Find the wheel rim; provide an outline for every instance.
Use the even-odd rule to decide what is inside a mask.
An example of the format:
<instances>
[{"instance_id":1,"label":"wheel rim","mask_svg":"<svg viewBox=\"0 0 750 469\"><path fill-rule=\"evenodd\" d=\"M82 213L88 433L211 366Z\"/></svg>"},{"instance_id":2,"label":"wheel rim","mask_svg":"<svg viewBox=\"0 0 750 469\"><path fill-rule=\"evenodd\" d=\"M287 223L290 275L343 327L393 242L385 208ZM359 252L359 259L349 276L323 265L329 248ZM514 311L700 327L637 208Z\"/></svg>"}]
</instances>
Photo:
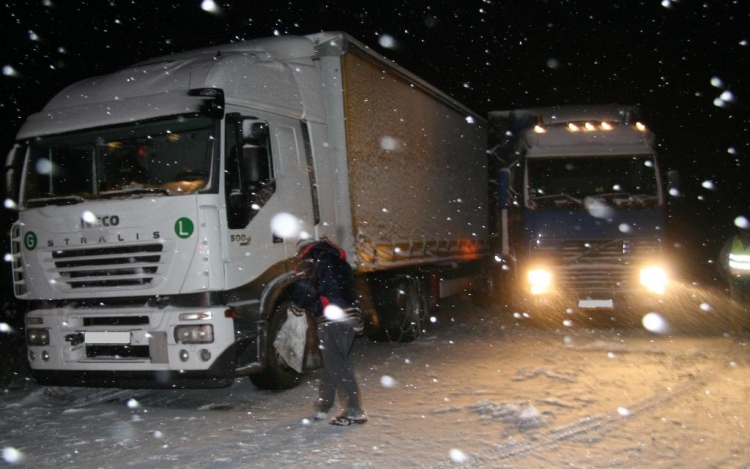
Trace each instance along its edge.
<instances>
[{"instance_id":1,"label":"wheel rim","mask_svg":"<svg viewBox=\"0 0 750 469\"><path fill-rule=\"evenodd\" d=\"M399 312L398 315L398 326L387 332L390 340L394 341L413 340L421 336L426 314L425 302L423 301L419 282L417 278L408 278L398 286L398 292L397 303Z\"/></svg>"}]
</instances>

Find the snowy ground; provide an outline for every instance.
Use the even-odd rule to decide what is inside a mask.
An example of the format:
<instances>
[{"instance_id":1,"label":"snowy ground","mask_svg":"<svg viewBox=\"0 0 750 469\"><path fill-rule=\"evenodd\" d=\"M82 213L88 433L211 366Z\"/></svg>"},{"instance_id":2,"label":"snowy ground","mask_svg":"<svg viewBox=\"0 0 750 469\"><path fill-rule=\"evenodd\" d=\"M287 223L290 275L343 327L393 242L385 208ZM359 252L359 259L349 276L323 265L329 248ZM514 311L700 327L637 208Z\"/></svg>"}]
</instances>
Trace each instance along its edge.
<instances>
[{"instance_id":1,"label":"snowy ground","mask_svg":"<svg viewBox=\"0 0 750 469\"><path fill-rule=\"evenodd\" d=\"M677 333L657 335L644 330L591 329L575 323L554 328L533 327L499 308L477 308L464 299L445 306L427 336L411 344L378 344L358 339L354 355L370 420L366 425L344 428L311 421L311 402L316 396L316 373L310 373L308 382L290 391L272 393L259 391L246 379L220 390L144 391L29 387L0 395L0 443L4 464L14 467L76 469L113 468L236 468L267 467L290 468L323 467L362 468L697 468L750 469L750 339L727 334L718 308L697 299L684 307L686 316L702 318Z\"/></svg>"}]
</instances>

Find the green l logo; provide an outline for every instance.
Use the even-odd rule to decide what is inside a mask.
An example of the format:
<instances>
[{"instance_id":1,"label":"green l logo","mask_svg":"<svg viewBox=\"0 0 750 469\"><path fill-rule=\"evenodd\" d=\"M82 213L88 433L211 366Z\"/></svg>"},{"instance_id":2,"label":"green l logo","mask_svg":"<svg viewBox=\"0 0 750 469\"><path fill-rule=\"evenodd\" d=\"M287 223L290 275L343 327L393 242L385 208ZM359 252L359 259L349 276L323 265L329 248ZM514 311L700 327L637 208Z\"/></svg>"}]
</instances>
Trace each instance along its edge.
<instances>
[{"instance_id":1,"label":"green l logo","mask_svg":"<svg viewBox=\"0 0 750 469\"><path fill-rule=\"evenodd\" d=\"M194 232L194 224L191 219L186 217L182 217L176 221L174 227L176 235L180 238L183 239L189 238Z\"/></svg>"}]
</instances>

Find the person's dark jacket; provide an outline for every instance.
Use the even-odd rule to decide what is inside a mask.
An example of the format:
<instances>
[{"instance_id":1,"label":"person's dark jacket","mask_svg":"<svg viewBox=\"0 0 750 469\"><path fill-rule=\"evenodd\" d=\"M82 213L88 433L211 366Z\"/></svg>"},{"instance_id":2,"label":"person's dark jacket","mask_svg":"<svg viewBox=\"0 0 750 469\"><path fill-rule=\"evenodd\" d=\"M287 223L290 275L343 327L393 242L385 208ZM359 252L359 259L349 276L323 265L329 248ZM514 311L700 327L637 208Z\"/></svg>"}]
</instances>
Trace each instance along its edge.
<instances>
[{"instance_id":1,"label":"person's dark jacket","mask_svg":"<svg viewBox=\"0 0 750 469\"><path fill-rule=\"evenodd\" d=\"M298 256L300 260L295 276L296 280L293 296L293 302L295 306L309 311L316 321L326 320L323 315L327 305L334 305L344 310L357 306L352 269L346 260L346 252L326 239L311 244L302 249Z\"/></svg>"}]
</instances>

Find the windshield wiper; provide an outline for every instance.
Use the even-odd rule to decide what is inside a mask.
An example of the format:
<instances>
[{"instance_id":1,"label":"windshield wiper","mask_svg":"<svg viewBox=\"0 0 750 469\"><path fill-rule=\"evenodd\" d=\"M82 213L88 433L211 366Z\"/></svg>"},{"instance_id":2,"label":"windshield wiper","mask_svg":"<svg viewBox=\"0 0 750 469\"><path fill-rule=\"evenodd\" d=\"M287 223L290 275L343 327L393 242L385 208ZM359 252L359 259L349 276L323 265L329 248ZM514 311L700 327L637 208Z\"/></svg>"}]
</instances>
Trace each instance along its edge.
<instances>
[{"instance_id":1,"label":"windshield wiper","mask_svg":"<svg viewBox=\"0 0 750 469\"><path fill-rule=\"evenodd\" d=\"M109 198L118 197L122 196L127 197L134 195L170 195L169 191L165 189L161 188L131 188L129 189L110 191L101 192L97 195L101 198Z\"/></svg>"},{"instance_id":2,"label":"windshield wiper","mask_svg":"<svg viewBox=\"0 0 750 469\"><path fill-rule=\"evenodd\" d=\"M84 197L76 195L68 195L70 196L52 197L31 199L26 202L27 207L39 207L53 205L61 206L68 205L73 205L77 204L82 203L86 200Z\"/></svg>"},{"instance_id":3,"label":"windshield wiper","mask_svg":"<svg viewBox=\"0 0 750 469\"><path fill-rule=\"evenodd\" d=\"M648 194L632 194L624 192L618 192L614 193L600 194L589 197L605 200L609 200L619 207L626 204L631 205L634 203L644 206L648 204L653 203L659 199L656 195Z\"/></svg>"},{"instance_id":4,"label":"windshield wiper","mask_svg":"<svg viewBox=\"0 0 750 469\"><path fill-rule=\"evenodd\" d=\"M567 205L573 202L579 205L583 205L583 200L575 198L570 195L563 193L559 194L548 195L538 196L534 196L529 198L529 202L534 209L537 205L551 202L556 206L562 206Z\"/></svg>"}]
</instances>

